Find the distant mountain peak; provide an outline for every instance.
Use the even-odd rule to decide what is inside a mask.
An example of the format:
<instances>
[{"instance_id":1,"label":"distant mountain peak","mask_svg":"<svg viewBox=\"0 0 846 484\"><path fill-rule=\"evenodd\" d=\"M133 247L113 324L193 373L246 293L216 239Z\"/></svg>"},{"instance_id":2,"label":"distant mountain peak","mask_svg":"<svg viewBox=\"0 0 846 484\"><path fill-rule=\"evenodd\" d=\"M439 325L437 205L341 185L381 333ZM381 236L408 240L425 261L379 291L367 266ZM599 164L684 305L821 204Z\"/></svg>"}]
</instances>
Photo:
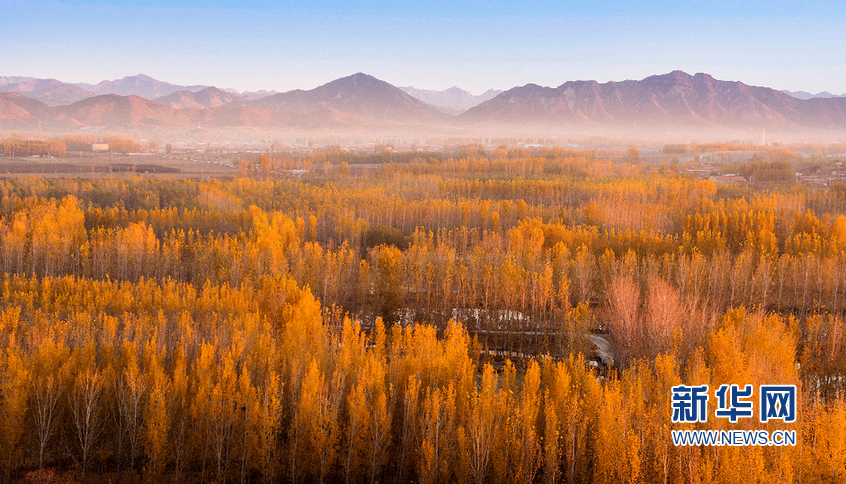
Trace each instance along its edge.
<instances>
[{"instance_id":1,"label":"distant mountain peak","mask_svg":"<svg viewBox=\"0 0 846 484\"><path fill-rule=\"evenodd\" d=\"M846 94L839 95L833 94L827 91L820 92L815 94L805 91L795 91L783 90L779 92L781 92L801 100L806 100L820 98L846 98Z\"/></svg>"},{"instance_id":2,"label":"distant mountain peak","mask_svg":"<svg viewBox=\"0 0 846 484\"><path fill-rule=\"evenodd\" d=\"M359 73L340 78L307 91L297 90L273 95L246 103L246 105L278 112L286 112L304 114L314 113L329 108L334 109L376 124L440 124L450 117L435 108L407 94L393 85L367 74Z\"/></svg>"},{"instance_id":3,"label":"distant mountain peak","mask_svg":"<svg viewBox=\"0 0 846 484\"><path fill-rule=\"evenodd\" d=\"M11 83L0 86L0 91L5 92L14 92L30 98L39 100L51 106L70 104L95 95L96 94L78 86L61 82L53 78L49 79L33 79L16 83Z\"/></svg>"},{"instance_id":4,"label":"distant mountain peak","mask_svg":"<svg viewBox=\"0 0 846 484\"><path fill-rule=\"evenodd\" d=\"M410 86L398 88L411 96L436 107L442 111L449 114L458 114L478 105L483 102L491 99L502 92L497 90L490 89L479 95L474 95L467 91L455 86L453 86L443 91L429 90L418 89Z\"/></svg>"},{"instance_id":5,"label":"distant mountain peak","mask_svg":"<svg viewBox=\"0 0 846 484\"><path fill-rule=\"evenodd\" d=\"M119 79L109 81L105 80L89 88L96 94L103 94L136 95L145 99L150 100L184 90L193 91L199 91L204 89L209 86L198 85L188 86L176 85L157 80L145 74L132 75Z\"/></svg>"},{"instance_id":6,"label":"distant mountain peak","mask_svg":"<svg viewBox=\"0 0 846 484\"><path fill-rule=\"evenodd\" d=\"M664 86L670 86L679 85L690 86L694 78L694 77L681 70L676 70L669 73L650 76L639 82L649 85Z\"/></svg>"},{"instance_id":7,"label":"distant mountain peak","mask_svg":"<svg viewBox=\"0 0 846 484\"><path fill-rule=\"evenodd\" d=\"M387 87L385 86L395 87L388 83L368 74L359 72L349 76L337 79L321 86L339 85L343 85L347 84L365 86L374 86Z\"/></svg>"}]
</instances>

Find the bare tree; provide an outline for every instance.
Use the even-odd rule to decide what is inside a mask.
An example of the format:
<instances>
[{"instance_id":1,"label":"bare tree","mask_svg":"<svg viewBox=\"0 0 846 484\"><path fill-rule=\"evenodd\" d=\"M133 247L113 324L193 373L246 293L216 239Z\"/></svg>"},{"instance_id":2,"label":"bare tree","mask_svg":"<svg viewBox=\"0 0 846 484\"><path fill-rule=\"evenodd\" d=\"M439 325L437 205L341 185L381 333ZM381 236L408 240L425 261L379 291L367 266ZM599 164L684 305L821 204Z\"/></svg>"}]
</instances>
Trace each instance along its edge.
<instances>
[{"instance_id":1,"label":"bare tree","mask_svg":"<svg viewBox=\"0 0 846 484\"><path fill-rule=\"evenodd\" d=\"M101 402L103 391L103 385L99 372L87 371L78 376L71 395L71 403L72 415L81 456L80 464L82 469L82 480L84 483L88 463L93 449L100 438L104 427L100 412L102 407Z\"/></svg>"},{"instance_id":2,"label":"bare tree","mask_svg":"<svg viewBox=\"0 0 846 484\"><path fill-rule=\"evenodd\" d=\"M44 455L55 427L60 411L58 404L62 391L58 384L52 376L49 376L45 379L35 378L34 383L33 396L31 402L31 410L33 415L36 434L37 443L39 451L39 469L43 469L44 465Z\"/></svg>"},{"instance_id":3,"label":"bare tree","mask_svg":"<svg viewBox=\"0 0 846 484\"><path fill-rule=\"evenodd\" d=\"M134 472L135 462L140 449L141 426L144 401L147 391L146 377L137 371L124 371L123 375L119 378L116 387L116 411L114 417L117 429L118 447L119 455L122 451L123 439L128 440L130 470Z\"/></svg>"},{"instance_id":4,"label":"bare tree","mask_svg":"<svg viewBox=\"0 0 846 484\"><path fill-rule=\"evenodd\" d=\"M616 274L612 278L606 298L606 306L604 310L604 321L614 341L617 354L614 358L622 368L632 358L640 356L642 352L642 341L639 320L640 298L639 289L632 276L627 274Z\"/></svg>"}]
</instances>

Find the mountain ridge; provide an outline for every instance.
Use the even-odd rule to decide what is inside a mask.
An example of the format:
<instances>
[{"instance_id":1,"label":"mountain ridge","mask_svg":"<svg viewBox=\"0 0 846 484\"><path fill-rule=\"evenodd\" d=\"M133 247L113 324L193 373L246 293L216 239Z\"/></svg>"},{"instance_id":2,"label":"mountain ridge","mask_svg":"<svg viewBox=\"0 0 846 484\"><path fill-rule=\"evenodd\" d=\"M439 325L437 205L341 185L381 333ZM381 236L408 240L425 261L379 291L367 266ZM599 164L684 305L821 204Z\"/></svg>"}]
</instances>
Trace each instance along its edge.
<instances>
[{"instance_id":1,"label":"mountain ridge","mask_svg":"<svg viewBox=\"0 0 846 484\"><path fill-rule=\"evenodd\" d=\"M738 81L722 81L704 73L690 75L680 70L641 79L601 83L594 80L565 82L554 88L530 83L507 90L454 117L386 82L363 73L340 78L309 90L294 90L253 99L212 87L195 90L183 89L149 100L136 95L125 96L115 93L90 97L68 105L58 106L25 97L20 93L0 93L0 129L28 129L40 125L52 130L131 129L175 129L205 127L230 127L335 130L439 130L443 132L528 132L533 133L608 132L629 133L644 130L666 133L684 131L771 129L809 132L846 130L846 98L815 98L803 100L767 87L751 86ZM145 76L132 76L123 84L149 90L177 87ZM456 88L451 92L463 97L466 92ZM51 80L47 85L64 85L59 81Z\"/></svg>"},{"instance_id":2,"label":"mountain ridge","mask_svg":"<svg viewBox=\"0 0 846 484\"><path fill-rule=\"evenodd\" d=\"M554 88L529 84L511 89L461 114L458 118L462 125L482 125L486 123L599 127L665 128L682 126L707 128L794 127L818 128L846 126L846 99L840 98L801 100L767 87L750 86L738 81L722 81L703 73L691 75L680 70L666 74L650 76L639 81L631 80L602 83L595 81L569 81Z\"/></svg>"},{"instance_id":3,"label":"mountain ridge","mask_svg":"<svg viewBox=\"0 0 846 484\"><path fill-rule=\"evenodd\" d=\"M124 96L134 95L146 99L151 100L155 98L165 96L182 90L195 91L199 91L208 87L199 85L191 86L180 86L157 80L144 74L140 74L133 76L127 76L121 79L111 80L105 80L95 85L81 84L76 84L79 86L89 90L99 95L110 94L116 94Z\"/></svg>"},{"instance_id":4,"label":"mountain ridge","mask_svg":"<svg viewBox=\"0 0 846 484\"><path fill-rule=\"evenodd\" d=\"M152 101L179 109L203 109L216 108L229 103L243 99L241 95L224 91L215 87L208 87L199 91L183 90L178 91L165 96L154 98Z\"/></svg>"},{"instance_id":5,"label":"mountain ridge","mask_svg":"<svg viewBox=\"0 0 846 484\"><path fill-rule=\"evenodd\" d=\"M327 108L335 109L353 116L377 123L390 124L424 124L432 122L446 122L450 117L431 106L403 92L393 85L366 74L357 73L350 76L340 78L307 91L295 90L268 96L257 100L245 102L246 105L278 112L308 113Z\"/></svg>"}]
</instances>

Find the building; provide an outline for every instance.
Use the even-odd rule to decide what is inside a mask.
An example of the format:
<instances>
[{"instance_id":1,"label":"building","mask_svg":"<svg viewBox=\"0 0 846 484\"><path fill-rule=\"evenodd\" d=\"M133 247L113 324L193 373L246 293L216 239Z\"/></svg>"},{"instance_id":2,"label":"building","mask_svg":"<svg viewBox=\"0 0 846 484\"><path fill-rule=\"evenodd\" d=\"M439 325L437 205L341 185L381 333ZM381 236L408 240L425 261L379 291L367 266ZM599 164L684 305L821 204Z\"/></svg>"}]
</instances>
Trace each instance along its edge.
<instances>
[{"instance_id":1,"label":"building","mask_svg":"<svg viewBox=\"0 0 846 484\"><path fill-rule=\"evenodd\" d=\"M722 183L747 184L747 180L743 176L731 174L726 175L714 175L709 177L709 179L719 184Z\"/></svg>"}]
</instances>

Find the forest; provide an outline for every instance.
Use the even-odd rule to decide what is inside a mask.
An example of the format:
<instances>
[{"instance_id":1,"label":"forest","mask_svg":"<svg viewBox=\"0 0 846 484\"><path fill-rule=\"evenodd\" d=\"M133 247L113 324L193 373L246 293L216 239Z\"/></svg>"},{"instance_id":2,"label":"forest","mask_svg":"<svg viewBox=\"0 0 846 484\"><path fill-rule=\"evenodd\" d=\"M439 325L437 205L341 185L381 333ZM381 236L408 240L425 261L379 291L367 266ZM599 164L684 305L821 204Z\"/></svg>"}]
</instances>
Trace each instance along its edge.
<instances>
[{"instance_id":1,"label":"forest","mask_svg":"<svg viewBox=\"0 0 846 484\"><path fill-rule=\"evenodd\" d=\"M307 158L276 154L256 156L234 181L157 177L9 178L0 180L0 482L544 483L709 483L748 482L846 482L846 186L816 187L795 184L723 185L685 175L677 166L600 158L596 152L559 149L513 150L469 147L452 153L359 157L334 151ZM797 422L710 419L699 423L671 423L671 386L734 384L797 385ZM674 446L672 429L796 430L795 447ZM780 174L796 159L754 160L740 170ZM599 357L595 337L608 341L611 356Z\"/></svg>"}]
</instances>

